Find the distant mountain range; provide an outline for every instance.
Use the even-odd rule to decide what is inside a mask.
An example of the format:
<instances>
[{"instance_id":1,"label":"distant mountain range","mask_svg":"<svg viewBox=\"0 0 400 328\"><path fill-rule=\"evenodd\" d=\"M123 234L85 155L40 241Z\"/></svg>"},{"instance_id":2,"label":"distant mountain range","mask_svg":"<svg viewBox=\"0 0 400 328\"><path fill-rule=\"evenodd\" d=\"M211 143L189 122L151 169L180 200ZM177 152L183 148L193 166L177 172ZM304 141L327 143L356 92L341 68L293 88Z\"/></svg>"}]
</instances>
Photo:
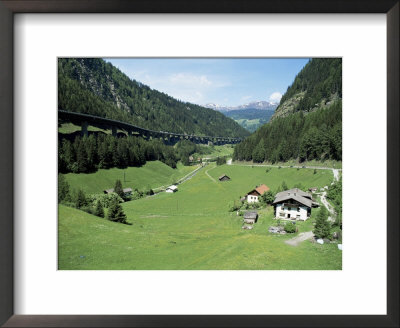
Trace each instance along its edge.
<instances>
[{"instance_id":1,"label":"distant mountain range","mask_svg":"<svg viewBox=\"0 0 400 328\"><path fill-rule=\"evenodd\" d=\"M254 109L265 110L275 110L275 109L278 105L277 103L273 103L266 101L254 101L256 102L252 102L237 106L222 106L217 104L211 103L205 104L204 107L213 109L218 111L223 112L238 110Z\"/></svg>"},{"instance_id":2,"label":"distant mountain range","mask_svg":"<svg viewBox=\"0 0 400 328\"><path fill-rule=\"evenodd\" d=\"M226 116L233 119L244 128L250 132L254 132L261 126L269 121L273 114L278 104L265 101L257 101L235 106L223 106L211 103L204 105L204 107L208 108L213 109L222 113Z\"/></svg>"}]
</instances>

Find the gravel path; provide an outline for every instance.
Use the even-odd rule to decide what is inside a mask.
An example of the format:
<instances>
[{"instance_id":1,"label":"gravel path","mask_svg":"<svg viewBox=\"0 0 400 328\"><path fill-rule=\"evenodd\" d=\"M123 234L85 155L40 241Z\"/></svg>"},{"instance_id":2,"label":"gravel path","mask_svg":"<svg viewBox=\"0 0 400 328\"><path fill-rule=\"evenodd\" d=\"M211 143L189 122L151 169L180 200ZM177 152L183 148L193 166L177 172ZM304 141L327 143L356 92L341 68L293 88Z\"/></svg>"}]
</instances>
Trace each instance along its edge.
<instances>
[{"instance_id":1,"label":"gravel path","mask_svg":"<svg viewBox=\"0 0 400 328\"><path fill-rule=\"evenodd\" d=\"M310 239L315 236L314 235L312 231L308 231L310 232L305 232L301 233L297 236L289 240L286 240L285 243L292 246L298 246L299 244L300 243L306 240Z\"/></svg>"},{"instance_id":2,"label":"gravel path","mask_svg":"<svg viewBox=\"0 0 400 328\"><path fill-rule=\"evenodd\" d=\"M214 182L216 182L216 180L208 174L208 171L215 168L217 166L213 166L215 167L212 167L205 171L205 174Z\"/></svg>"}]
</instances>

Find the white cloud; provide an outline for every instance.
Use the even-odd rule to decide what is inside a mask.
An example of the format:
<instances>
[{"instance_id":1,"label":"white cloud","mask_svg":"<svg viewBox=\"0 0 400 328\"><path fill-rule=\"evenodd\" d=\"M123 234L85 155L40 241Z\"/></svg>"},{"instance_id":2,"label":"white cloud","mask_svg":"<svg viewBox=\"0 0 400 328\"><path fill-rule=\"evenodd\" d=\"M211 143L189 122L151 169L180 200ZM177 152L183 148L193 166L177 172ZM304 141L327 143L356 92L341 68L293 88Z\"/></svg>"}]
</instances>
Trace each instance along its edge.
<instances>
[{"instance_id":1,"label":"white cloud","mask_svg":"<svg viewBox=\"0 0 400 328\"><path fill-rule=\"evenodd\" d=\"M271 94L269 98L269 101L275 103L279 103L282 97L282 94L279 92L275 92Z\"/></svg>"},{"instance_id":2,"label":"white cloud","mask_svg":"<svg viewBox=\"0 0 400 328\"><path fill-rule=\"evenodd\" d=\"M169 81L174 84L176 85L180 85L186 87L192 86L196 87L200 87L211 86L213 83L204 75L195 75L188 73L176 73L178 74L173 74L169 77Z\"/></svg>"}]
</instances>

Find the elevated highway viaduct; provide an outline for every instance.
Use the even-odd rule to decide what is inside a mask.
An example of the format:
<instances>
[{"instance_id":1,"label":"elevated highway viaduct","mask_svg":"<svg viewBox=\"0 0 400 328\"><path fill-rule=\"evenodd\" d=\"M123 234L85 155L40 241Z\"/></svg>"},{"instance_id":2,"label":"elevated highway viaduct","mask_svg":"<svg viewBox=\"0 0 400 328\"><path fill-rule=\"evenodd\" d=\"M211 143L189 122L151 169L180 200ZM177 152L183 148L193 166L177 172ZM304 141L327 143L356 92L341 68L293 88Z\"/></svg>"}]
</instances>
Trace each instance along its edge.
<instances>
[{"instance_id":1,"label":"elevated highway viaduct","mask_svg":"<svg viewBox=\"0 0 400 328\"><path fill-rule=\"evenodd\" d=\"M207 144L211 142L216 145L231 144L235 144L241 142L242 138L225 137L201 136L161 131L156 131L139 127L131 124L115 120L100 117L92 115L73 112L62 110L58 110L58 119L62 122L70 122L81 127L81 135L83 136L88 135L88 127L92 126L106 130L110 130L113 136L117 136L117 131L120 130L126 131L127 135L131 136L134 135L140 136L146 139L159 139L168 144L174 144L181 140L189 140L197 144Z\"/></svg>"}]
</instances>

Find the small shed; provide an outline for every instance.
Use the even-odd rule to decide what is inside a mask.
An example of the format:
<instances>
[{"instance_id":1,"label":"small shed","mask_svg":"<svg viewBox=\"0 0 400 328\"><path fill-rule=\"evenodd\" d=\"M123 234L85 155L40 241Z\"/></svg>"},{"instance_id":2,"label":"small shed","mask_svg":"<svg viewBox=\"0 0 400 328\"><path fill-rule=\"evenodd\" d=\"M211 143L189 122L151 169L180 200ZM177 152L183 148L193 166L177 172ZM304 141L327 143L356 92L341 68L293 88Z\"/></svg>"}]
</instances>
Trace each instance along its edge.
<instances>
[{"instance_id":1,"label":"small shed","mask_svg":"<svg viewBox=\"0 0 400 328\"><path fill-rule=\"evenodd\" d=\"M253 224L257 222L258 218L258 213L255 211L248 211L244 213L244 215L243 219L244 223Z\"/></svg>"},{"instance_id":2,"label":"small shed","mask_svg":"<svg viewBox=\"0 0 400 328\"><path fill-rule=\"evenodd\" d=\"M231 180L230 177L225 174L224 174L218 178L220 182L221 181L227 181Z\"/></svg>"},{"instance_id":3,"label":"small shed","mask_svg":"<svg viewBox=\"0 0 400 328\"><path fill-rule=\"evenodd\" d=\"M123 191L125 196L130 196L132 193L133 189L131 188L124 188ZM103 191L105 195L106 194L109 194L114 192L114 188L110 188L112 189L107 189Z\"/></svg>"},{"instance_id":4,"label":"small shed","mask_svg":"<svg viewBox=\"0 0 400 328\"><path fill-rule=\"evenodd\" d=\"M170 193L174 193L174 192L178 191L178 189L176 185L172 185L166 188L166 192Z\"/></svg>"},{"instance_id":5,"label":"small shed","mask_svg":"<svg viewBox=\"0 0 400 328\"><path fill-rule=\"evenodd\" d=\"M132 188L124 188L123 191L125 196L131 196L132 194L132 190L133 192Z\"/></svg>"}]
</instances>

